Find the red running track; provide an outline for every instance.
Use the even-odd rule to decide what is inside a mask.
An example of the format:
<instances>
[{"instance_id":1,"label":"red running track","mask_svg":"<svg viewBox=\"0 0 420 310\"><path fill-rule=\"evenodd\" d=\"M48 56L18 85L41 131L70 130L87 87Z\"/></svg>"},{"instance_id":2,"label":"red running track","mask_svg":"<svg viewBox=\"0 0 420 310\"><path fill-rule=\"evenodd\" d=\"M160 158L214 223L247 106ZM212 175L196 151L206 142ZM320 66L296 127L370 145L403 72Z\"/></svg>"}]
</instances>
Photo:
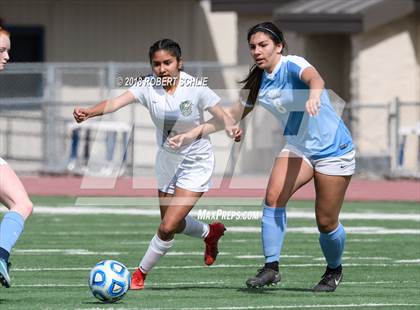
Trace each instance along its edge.
<instances>
[{"instance_id":1,"label":"red running track","mask_svg":"<svg viewBox=\"0 0 420 310\"><path fill-rule=\"evenodd\" d=\"M30 195L53 196L68 196L72 197L87 196L113 196L136 197L153 197L157 195L156 184L156 180L152 178L120 178L116 179L104 178L59 177L40 177L20 177L27 191ZM353 179L347 191L346 198L347 201L407 201L420 202L420 182L409 180L394 181L380 180L369 180ZM211 197L258 197L263 198L267 181L265 178L241 178L232 180L229 187L222 187L219 180L213 180L212 189L204 196ZM298 191L294 194L293 199L300 200L314 200L315 194L312 181Z\"/></svg>"}]
</instances>

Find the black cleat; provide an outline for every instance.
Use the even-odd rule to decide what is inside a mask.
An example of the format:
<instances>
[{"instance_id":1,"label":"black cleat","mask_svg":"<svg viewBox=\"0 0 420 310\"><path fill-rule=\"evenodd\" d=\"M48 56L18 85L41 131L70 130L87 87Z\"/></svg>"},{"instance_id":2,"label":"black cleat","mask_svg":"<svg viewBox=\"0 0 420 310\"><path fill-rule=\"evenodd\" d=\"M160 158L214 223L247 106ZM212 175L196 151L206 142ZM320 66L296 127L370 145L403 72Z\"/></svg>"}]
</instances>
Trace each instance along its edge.
<instances>
[{"instance_id":1,"label":"black cleat","mask_svg":"<svg viewBox=\"0 0 420 310\"><path fill-rule=\"evenodd\" d=\"M334 292L343 278L342 268L341 264L340 266L334 269L332 269L328 267L323 275L321 280L313 289L314 292Z\"/></svg>"},{"instance_id":2,"label":"black cleat","mask_svg":"<svg viewBox=\"0 0 420 310\"><path fill-rule=\"evenodd\" d=\"M259 268L258 272L255 277L251 278L249 278L246 282L247 287L250 288L260 288L264 286L268 286L273 284L277 284L281 279L280 274L279 272L272 269L270 268L264 267L260 269Z\"/></svg>"},{"instance_id":3,"label":"black cleat","mask_svg":"<svg viewBox=\"0 0 420 310\"><path fill-rule=\"evenodd\" d=\"M4 287L8 288L11 286L10 282L9 271L11 265L10 262L6 262L4 259L0 259L0 285L1 283Z\"/></svg>"}]
</instances>

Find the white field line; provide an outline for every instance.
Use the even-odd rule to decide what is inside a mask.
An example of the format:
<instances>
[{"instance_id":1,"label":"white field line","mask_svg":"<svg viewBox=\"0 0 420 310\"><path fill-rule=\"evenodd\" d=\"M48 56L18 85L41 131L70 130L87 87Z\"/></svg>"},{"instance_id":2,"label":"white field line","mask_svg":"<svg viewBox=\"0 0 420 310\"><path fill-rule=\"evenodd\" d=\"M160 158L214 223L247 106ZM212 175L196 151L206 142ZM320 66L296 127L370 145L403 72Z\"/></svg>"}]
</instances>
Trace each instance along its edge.
<instances>
[{"instance_id":1,"label":"white field line","mask_svg":"<svg viewBox=\"0 0 420 310\"><path fill-rule=\"evenodd\" d=\"M35 206L34 211L35 214L45 214L68 215L81 215L85 214L94 215L100 214L117 215L131 215L154 216L160 216L160 213L158 209L122 208L85 207L79 206L65 206L59 207L39 206ZM358 212L343 212L339 215L341 219L356 220L403 220L420 222L420 213L384 213L368 212L364 213ZM315 219L315 216L314 212L304 211L288 211L287 214L288 218L311 219ZM253 210L239 211L234 208L229 208L230 211L247 212L253 211L254 212L260 212L260 210ZM190 214L194 216L198 216L199 210L192 210Z\"/></svg>"},{"instance_id":2,"label":"white field line","mask_svg":"<svg viewBox=\"0 0 420 310\"><path fill-rule=\"evenodd\" d=\"M378 238L351 238L346 240L346 243L353 242L351 243L355 243L362 242L360 243L375 242L379 242L382 240ZM238 239L222 240L224 244L231 243L247 243L256 241L260 242L261 240L261 238L251 238L247 239ZM124 242L119 242L122 244L124 244ZM138 242L138 244L143 244L140 242ZM126 243L129 244L130 244L130 242ZM133 244L135 244L134 241ZM149 244L149 242L146 243Z\"/></svg>"},{"instance_id":3,"label":"white field line","mask_svg":"<svg viewBox=\"0 0 420 310\"><path fill-rule=\"evenodd\" d=\"M237 255L239 256L235 256L235 258L242 259L260 259L264 257L263 255ZM281 255L281 258L310 258L313 256L307 255Z\"/></svg>"},{"instance_id":4,"label":"white field line","mask_svg":"<svg viewBox=\"0 0 420 310\"><path fill-rule=\"evenodd\" d=\"M86 249L14 249L14 253L19 255L43 254L43 255L48 254L71 255L112 255L116 256L130 254L127 252L96 252L90 251ZM203 256L203 252L179 252L173 251L175 252L169 252L165 255L170 256ZM230 255L233 253L225 252L219 252L219 255Z\"/></svg>"},{"instance_id":5,"label":"white field line","mask_svg":"<svg viewBox=\"0 0 420 310\"><path fill-rule=\"evenodd\" d=\"M255 238L255 240L250 238L251 239L239 239L223 240L223 243L248 243L253 241L257 241L260 242L261 240L261 238ZM149 245L150 241L118 241L118 244L131 245ZM365 242L367 240L366 242L377 242L379 241L379 239L352 239L352 241L357 242ZM349 240L346 240L346 242L349 242Z\"/></svg>"},{"instance_id":6,"label":"white field line","mask_svg":"<svg viewBox=\"0 0 420 310\"><path fill-rule=\"evenodd\" d=\"M117 240L118 244L129 245L149 245L150 243L150 241L118 241Z\"/></svg>"},{"instance_id":7,"label":"white field line","mask_svg":"<svg viewBox=\"0 0 420 310\"><path fill-rule=\"evenodd\" d=\"M146 235L150 236L150 240L152 238L155 232L149 231L136 231L132 230L128 231L123 231L119 230L113 231L104 231L99 230L95 231L91 231L87 232L83 231L72 231L70 232L66 231L44 232L38 233L38 235L59 236L114 236L120 236L118 235L127 236Z\"/></svg>"},{"instance_id":8,"label":"white field line","mask_svg":"<svg viewBox=\"0 0 420 310\"><path fill-rule=\"evenodd\" d=\"M345 226L346 234L359 235L420 235L420 229L394 229L382 227L369 227L363 226L357 227ZM117 230L115 231L73 231L69 232L65 231L45 232L38 233L41 235L58 236L117 236L121 235L125 236L148 235L152 236L154 234L149 231L135 230L125 231ZM239 226L227 226L227 233L261 233L261 227ZM287 227L287 233L314 234L319 234L318 230L314 227Z\"/></svg>"},{"instance_id":9,"label":"white field line","mask_svg":"<svg viewBox=\"0 0 420 310\"><path fill-rule=\"evenodd\" d=\"M346 262L356 260L380 260L378 261L387 260L392 260L391 258L387 257L353 257L343 256L344 257L342 259ZM313 258L312 256L304 255L281 255L280 257L281 259L288 258L309 258L314 261L325 261L324 257ZM239 256L234 256L235 258L242 259L262 259L265 257L262 255L237 255ZM402 261L398 261L396 262L407 263L415 263L420 262L420 261L414 260L406 260Z\"/></svg>"},{"instance_id":10,"label":"white field line","mask_svg":"<svg viewBox=\"0 0 420 310\"><path fill-rule=\"evenodd\" d=\"M357 227L345 226L345 230L347 234L353 234L376 235L374 234L385 235L406 234L415 235L420 234L420 229L392 229L381 227L363 227L365 226ZM241 233L261 233L261 227L237 226L232 227L228 227L228 232ZM314 227L291 227L286 229L288 233L319 234L318 230Z\"/></svg>"},{"instance_id":11,"label":"white field line","mask_svg":"<svg viewBox=\"0 0 420 310\"><path fill-rule=\"evenodd\" d=\"M346 243L353 242L360 242L364 243L369 242L379 242L380 240L381 239L371 238L365 238L359 239L355 238L351 238L346 240Z\"/></svg>"},{"instance_id":12,"label":"white field line","mask_svg":"<svg viewBox=\"0 0 420 310\"><path fill-rule=\"evenodd\" d=\"M176 282L154 283L147 283L147 287L161 287L172 286L199 285L228 284L237 284L233 282L219 281L210 281L208 282ZM43 284L14 284L13 287L31 287L36 288L36 287L40 288L59 287L87 287L87 284L67 284L59 283L55 284L45 283ZM367 285L390 284L411 284L418 283L415 281L377 281L355 282L347 282L343 281L340 285ZM298 284L303 283L303 281L299 282L293 281L288 281L287 284Z\"/></svg>"},{"instance_id":13,"label":"white field line","mask_svg":"<svg viewBox=\"0 0 420 310\"><path fill-rule=\"evenodd\" d=\"M386 260L391 260L391 258L387 257L355 257L343 256L343 260L349 261L350 260L381 260L379 261ZM314 258L311 260L318 261L324 261L325 259L324 257L320 257L318 258Z\"/></svg>"},{"instance_id":14,"label":"white field line","mask_svg":"<svg viewBox=\"0 0 420 310\"><path fill-rule=\"evenodd\" d=\"M203 256L203 251L199 252L180 252L172 251L174 252L169 252L165 255L172 256ZM227 256L232 255L232 253L226 252L219 252L218 255Z\"/></svg>"},{"instance_id":15,"label":"white field line","mask_svg":"<svg viewBox=\"0 0 420 310\"><path fill-rule=\"evenodd\" d=\"M418 284L418 281L410 281L406 280L408 281L383 281L361 282L351 281L353 282L348 282L344 281L339 284L342 285L368 285L387 284Z\"/></svg>"},{"instance_id":16,"label":"white field line","mask_svg":"<svg viewBox=\"0 0 420 310\"><path fill-rule=\"evenodd\" d=\"M79 256L86 255L113 255L117 256L119 255L128 254L128 252L95 252L84 249L14 249L14 253L23 255L42 254L50 254L71 255L81 255Z\"/></svg>"},{"instance_id":17,"label":"white field line","mask_svg":"<svg viewBox=\"0 0 420 310\"><path fill-rule=\"evenodd\" d=\"M225 269L232 268L256 268L261 266L258 264L242 264L238 265L230 264L221 264L208 267L203 265L195 265L173 266L157 266L153 269L193 269L216 268L221 268ZM71 271L83 271L90 270L92 267L59 267L33 268L13 268L13 272L27 272L50 271L54 272ZM410 263L375 263L369 264L353 263L349 263L345 264L345 268L356 267L393 267L410 266L417 265L419 262L414 262ZM295 268L318 267L325 267L325 263L316 263L294 264L289 264L285 263L281 265L287 268ZM128 268L131 270L137 268L137 266L133 266Z\"/></svg>"},{"instance_id":18,"label":"white field line","mask_svg":"<svg viewBox=\"0 0 420 310\"><path fill-rule=\"evenodd\" d=\"M249 239L233 239L231 240L223 240L223 242L238 243L248 243L253 240ZM262 239L260 238L256 239L259 241Z\"/></svg>"},{"instance_id":19,"label":"white field line","mask_svg":"<svg viewBox=\"0 0 420 310\"><path fill-rule=\"evenodd\" d=\"M87 287L87 284L17 284L13 284L13 287L19 287L38 288L42 288L61 287L65 288L76 287Z\"/></svg>"},{"instance_id":20,"label":"white field line","mask_svg":"<svg viewBox=\"0 0 420 310\"><path fill-rule=\"evenodd\" d=\"M20 255L33 255L31 254L40 255L56 254L59 255L112 255L116 256L129 254L126 252L93 252L86 249L15 249L13 254ZM393 260L389 257L360 257L346 256L346 255L342 257L344 261L363 260L380 260L378 261L387 260ZM326 259L323 257L314 257L310 255L281 255L281 259L290 259L301 258L310 259L314 261L323 261ZM262 259L264 255L233 255L233 253L227 252L220 252L219 255L226 256L232 256L239 259ZM197 252L193 251L189 252L184 252L172 251L174 252L169 252L165 255L172 256L202 256L204 252ZM420 259L413 259L409 260L398 260L394 262L398 263L420 263Z\"/></svg>"},{"instance_id":21,"label":"white field line","mask_svg":"<svg viewBox=\"0 0 420 310\"><path fill-rule=\"evenodd\" d=\"M147 287L160 287L171 286L192 285L198 285L196 286L202 285L223 284L225 283L222 281L213 281L211 282L182 282L166 283L168 282L162 283L147 283ZM22 284L20 285L13 285L13 287L37 287L41 288L46 287L44 288L53 287L88 287L88 285L86 284Z\"/></svg>"},{"instance_id":22,"label":"white field line","mask_svg":"<svg viewBox=\"0 0 420 310\"><path fill-rule=\"evenodd\" d=\"M241 310L264 309L303 309L344 308L372 308L395 307L415 307L420 306L420 304L408 303L364 303L360 304L333 304L299 305L283 305L275 304L277 305L255 306L248 306L216 307L194 307L172 308L143 308L141 309L154 310ZM97 308L78 308L75 310L102 310L103 308L95 307ZM140 308L108 308L114 310L137 310Z\"/></svg>"},{"instance_id":23,"label":"white field line","mask_svg":"<svg viewBox=\"0 0 420 310\"><path fill-rule=\"evenodd\" d=\"M413 259L411 260L397 260L396 263L420 263L420 259Z\"/></svg>"}]
</instances>

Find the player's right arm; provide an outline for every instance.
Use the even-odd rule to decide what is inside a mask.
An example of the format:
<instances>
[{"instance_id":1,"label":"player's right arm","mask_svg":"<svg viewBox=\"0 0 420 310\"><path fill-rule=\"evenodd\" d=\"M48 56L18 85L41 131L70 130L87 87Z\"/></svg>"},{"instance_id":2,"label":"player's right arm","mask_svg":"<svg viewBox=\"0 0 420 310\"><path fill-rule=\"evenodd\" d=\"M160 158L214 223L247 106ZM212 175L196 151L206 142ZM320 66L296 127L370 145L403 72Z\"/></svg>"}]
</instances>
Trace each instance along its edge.
<instances>
[{"instance_id":1,"label":"player's right arm","mask_svg":"<svg viewBox=\"0 0 420 310\"><path fill-rule=\"evenodd\" d=\"M237 102L237 103L225 110L226 113L237 122L238 122L245 118L253 109L253 107L244 106L241 102Z\"/></svg>"},{"instance_id":2,"label":"player's right arm","mask_svg":"<svg viewBox=\"0 0 420 310\"><path fill-rule=\"evenodd\" d=\"M253 107L244 106L242 103L238 102L232 106L223 110L231 120L232 119L234 123L238 123L248 115L252 111ZM201 129L200 135L207 135L212 133L223 129L222 123L214 117L209 120L201 125L200 131Z\"/></svg>"},{"instance_id":3,"label":"player's right arm","mask_svg":"<svg viewBox=\"0 0 420 310\"><path fill-rule=\"evenodd\" d=\"M135 101L136 99L132 92L127 91L120 95L111 99L105 100L92 107L88 108L84 108L76 107L73 112L73 116L78 123L82 122L90 118L114 112L127 105Z\"/></svg>"},{"instance_id":4,"label":"player's right arm","mask_svg":"<svg viewBox=\"0 0 420 310\"><path fill-rule=\"evenodd\" d=\"M179 134L169 139L168 140L170 147L176 149L183 145L187 144L194 140L198 137L205 136L224 129L223 122L218 121L217 117L213 116L210 120L196 127L185 133ZM239 102L231 107L223 110L227 117L231 119L234 123L238 123L243 119L252 111L253 107L244 106L242 103ZM243 132L237 125L235 129L231 136L238 143L242 138Z\"/></svg>"}]
</instances>

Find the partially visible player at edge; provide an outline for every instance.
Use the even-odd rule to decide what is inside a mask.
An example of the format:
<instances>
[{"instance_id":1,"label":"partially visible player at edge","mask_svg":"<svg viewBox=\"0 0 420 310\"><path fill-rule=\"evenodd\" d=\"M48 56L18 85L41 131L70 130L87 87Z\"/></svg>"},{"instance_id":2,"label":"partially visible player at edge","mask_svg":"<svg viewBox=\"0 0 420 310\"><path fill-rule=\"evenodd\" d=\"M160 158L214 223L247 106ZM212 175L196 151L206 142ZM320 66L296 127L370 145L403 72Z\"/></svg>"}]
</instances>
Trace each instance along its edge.
<instances>
[{"instance_id":1,"label":"partially visible player at edge","mask_svg":"<svg viewBox=\"0 0 420 310\"><path fill-rule=\"evenodd\" d=\"M32 213L33 206L21 182L15 173L7 163L0 157L0 203L4 204L9 210L4 216L0 225L0 283L7 288L11 286L11 282L9 274L10 263L9 262L9 257L12 249L23 231L25 221ZM0 71L3 70L9 59L9 53L11 44L10 39L10 34L5 30L0 27Z\"/></svg>"},{"instance_id":2,"label":"partially visible player at edge","mask_svg":"<svg viewBox=\"0 0 420 310\"><path fill-rule=\"evenodd\" d=\"M219 104L220 99L208 86L194 87L188 86L194 78L182 71L181 48L177 43L169 39L164 39L154 43L149 49L149 57L155 79L162 81L166 85L147 84L145 79L140 85L135 85L118 97L104 101L89 109L79 108L74 109L74 117L78 123L89 118L113 112L137 100L142 105L147 108L156 127L156 134L159 147L155 164L158 183L158 190L161 218L161 222L157 232L151 241L149 247L139 265L132 275L130 289L143 289L146 276L157 263L161 257L167 253L174 243L174 234L181 233L191 236L204 239L205 245L204 261L206 265L212 265L216 259L218 252L218 241L224 233L225 227L222 223L218 222L209 225L195 219L188 214L198 200L209 188L209 184L214 166L214 156L209 138L205 136L198 135L192 138L185 147L176 152L169 147L167 141L168 137L191 129L204 122L203 115L205 110L210 112L226 130L229 136L234 137L238 129Z\"/></svg>"},{"instance_id":3,"label":"partially visible player at edge","mask_svg":"<svg viewBox=\"0 0 420 310\"><path fill-rule=\"evenodd\" d=\"M330 292L335 290L342 279L342 258L346 237L343 226L338 220L347 187L355 170L355 153L350 133L331 105L330 100L324 86L324 82L318 71L302 57L286 55L285 51L287 46L282 32L272 22L265 22L256 25L248 31L247 38L251 55L255 63L245 80L243 90L250 90L244 100L231 108L228 113L232 118L239 120L251 112L258 103L276 117L284 129L284 136L287 143L275 160L269 181L263 206L262 229L262 239L265 264L255 276L246 281L246 286L254 288L272 284L280 281L279 265L280 255L286 231L286 205L293 193L313 179L316 193L315 208L317 226L320 233L319 242L327 263L327 267L320 282L312 289L317 292ZM196 129L204 135L219 129L210 121ZM171 138L171 145L175 148L182 144L183 135L179 135ZM258 130L264 130L263 124Z\"/></svg>"}]
</instances>

